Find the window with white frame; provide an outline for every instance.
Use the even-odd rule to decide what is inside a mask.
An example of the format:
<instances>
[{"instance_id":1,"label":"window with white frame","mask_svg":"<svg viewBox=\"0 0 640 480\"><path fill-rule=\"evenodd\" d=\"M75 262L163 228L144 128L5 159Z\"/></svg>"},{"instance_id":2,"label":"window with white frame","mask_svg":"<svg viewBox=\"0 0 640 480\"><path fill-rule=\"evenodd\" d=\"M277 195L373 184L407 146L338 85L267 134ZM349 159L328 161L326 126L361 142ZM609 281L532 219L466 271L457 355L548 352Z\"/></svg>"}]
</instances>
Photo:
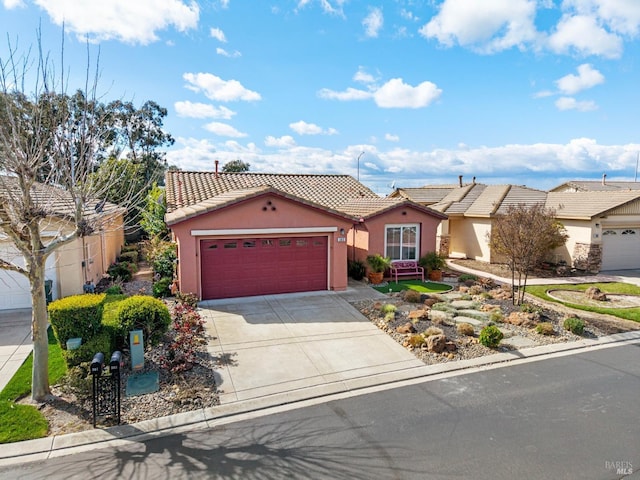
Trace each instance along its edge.
<instances>
[{"instance_id":1,"label":"window with white frame","mask_svg":"<svg viewBox=\"0 0 640 480\"><path fill-rule=\"evenodd\" d=\"M393 260L418 260L419 252L419 225L415 224L408 224L404 225L385 225L385 256Z\"/></svg>"}]
</instances>

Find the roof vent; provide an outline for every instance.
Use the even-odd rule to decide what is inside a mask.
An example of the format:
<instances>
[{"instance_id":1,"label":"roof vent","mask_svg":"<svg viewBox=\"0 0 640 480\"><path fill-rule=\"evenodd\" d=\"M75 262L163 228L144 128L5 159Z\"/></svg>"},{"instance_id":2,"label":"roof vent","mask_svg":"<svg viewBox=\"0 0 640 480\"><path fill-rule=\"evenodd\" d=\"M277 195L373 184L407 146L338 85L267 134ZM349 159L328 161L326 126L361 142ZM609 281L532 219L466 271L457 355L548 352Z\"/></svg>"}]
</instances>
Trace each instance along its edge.
<instances>
[{"instance_id":1,"label":"roof vent","mask_svg":"<svg viewBox=\"0 0 640 480\"><path fill-rule=\"evenodd\" d=\"M602 184L603 186L606 185L606 177L607 177L606 173L603 173L602 180Z\"/></svg>"}]
</instances>

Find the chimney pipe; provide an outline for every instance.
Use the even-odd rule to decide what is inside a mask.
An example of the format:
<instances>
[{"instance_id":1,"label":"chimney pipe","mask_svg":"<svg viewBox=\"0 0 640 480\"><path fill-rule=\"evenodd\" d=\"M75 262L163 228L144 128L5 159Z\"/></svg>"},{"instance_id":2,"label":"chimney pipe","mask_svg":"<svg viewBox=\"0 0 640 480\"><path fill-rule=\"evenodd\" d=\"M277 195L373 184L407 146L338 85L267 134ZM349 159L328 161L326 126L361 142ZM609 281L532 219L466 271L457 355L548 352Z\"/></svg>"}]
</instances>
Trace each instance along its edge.
<instances>
[{"instance_id":1,"label":"chimney pipe","mask_svg":"<svg viewBox=\"0 0 640 480\"><path fill-rule=\"evenodd\" d=\"M476 177L474 176L472 179L472 184L474 184L475 186L476 181Z\"/></svg>"},{"instance_id":2,"label":"chimney pipe","mask_svg":"<svg viewBox=\"0 0 640 480\"><path fill-rule=\"evenodd\" d=\"M461 175L458 176L459 182L459 186L462 187L463 185L463 176Z\"/></svg>"},{"instance_id":3,"label":"chimney pipe","mask_svg":"<svg viewBox=\"0 0 640 480\"><path fill-rule=\"evenodd\" d=\"M219 160L215 160L215 177L217 180L218 176L218 172Z\"/></svg>"},{"instance_id":4,"label":"chimney pipe","mask_svg":"<svg viewBox=\"0 0 640 480\"><path fill-rule=\"evenodd\" d=\"M605 172L602 177L602 184L603 186L606 185L606 178L607 176Z\"/></svg>"}]
</instances>

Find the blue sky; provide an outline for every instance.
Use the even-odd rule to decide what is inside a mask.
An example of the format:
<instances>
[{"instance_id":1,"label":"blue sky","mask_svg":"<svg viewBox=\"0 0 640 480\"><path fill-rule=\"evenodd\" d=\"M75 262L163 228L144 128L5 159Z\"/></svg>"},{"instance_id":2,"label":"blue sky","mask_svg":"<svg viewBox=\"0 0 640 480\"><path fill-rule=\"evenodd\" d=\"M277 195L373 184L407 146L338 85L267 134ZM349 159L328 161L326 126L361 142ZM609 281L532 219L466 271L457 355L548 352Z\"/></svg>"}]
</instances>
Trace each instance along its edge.
<instances>
[{"instance_id":1,"label":"blue sky","mask_svg":"<svg viewBox=\"0 0 640 480\"><path fill-rule=\"evenodd\" d=\"M251 1L247 0L1 0L0 17L9 37L23 52L33 43L40 23L45 47L57 58L65 25L65 61L71 87L82 86L88 48L93 59L100 50L100 91L105 101L121 98L139 105L149 98L169 109L165 127L177 140L168 153L168 161L186 170L212 170L216 158L223 164L236 158L251 164L251 171L287 173L333 173L354 175L379 194L389 194L391 185L405 187L457 182L458 175L484 183L511 183L546 189L570 179L599 179L606 172L609 180L633 180L640 150L638 112L640 101L640 0L390 0L375 2L340 0ZM0 55L6 59L7 42L0 45Z\"/></svg>"}]
</instances>

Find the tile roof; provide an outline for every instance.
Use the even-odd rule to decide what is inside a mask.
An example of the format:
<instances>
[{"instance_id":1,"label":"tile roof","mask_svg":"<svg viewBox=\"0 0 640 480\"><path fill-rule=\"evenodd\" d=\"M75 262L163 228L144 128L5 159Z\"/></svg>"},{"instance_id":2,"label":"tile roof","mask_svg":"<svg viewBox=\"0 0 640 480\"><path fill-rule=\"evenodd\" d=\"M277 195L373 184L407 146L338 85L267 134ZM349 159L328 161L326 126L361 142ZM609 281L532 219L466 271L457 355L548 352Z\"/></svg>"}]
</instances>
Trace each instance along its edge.
<instances>
[{"instance_id":1,"label":"tile roof","mask_svg":"<svg viewBox=\"0 0 640 480\"><path fill-rule=\"evenodd\" d=\"M204 201L233 190L242 190L256 187L271 186L281 191L326 207L335 208L353 198L380 198L379 196L352 177L347 175L298 175L254 173L226 173L169 171L166 175L167 211L171 212L176 209Z\"/></svg>"},{"instance_id":2,"label":"tile roof","mask_svg":"<svg viewBox=\"0 0 640 480\"><path fill-rule=\"evenodd\" d=\"M411 206L438 217L447 218L443 214L404 198L384 198L379 196L352 177L345 175L301 175L246 173L185 172L171 171L166 173L167 223L174 224L200 214L233 204L264 193L272 192L327 211L334 214L351 218L370 217L403 205Z\"/></svg>"},{"instance_id":3,"label":"tile roof","mask_svg":"<svg viewBox=\"0 0 640 480\"><path fill-rule=\"evenodd\" d=\"M577 191L617 191L640 190L640 182L620 181L622 182L610 181L569 181L557 186L550 190L550 192Z\"/></svg>"},{"instance_id":4,"label":"tile roof","mask_svg":"<svg viewBox=\"0 0 640 480\"><path fill-rule=\"evenodd\" d=\"M40 183L35 183L31 188L31 197L36 207L42 209L47 216L71 219L75 216L75 206L71 197L67 191L62 188L51 185ZM110 202L103 202L99 199L89 199L83 204L84 209L83 214L85 220L90 221L95 221L99 218L114 214L121 214L126 212L126 209ZM10 205L19 205L22 201L22 195L18 183L18 179L15 177L0 175L0 201L6 202Z\"/></svg>"},{"instance_id":5,"label":"tile roof","mask_svg":"<svg viewBox=\"0 0 640 480\"><path fill-rule=\"evenodd\" d=\"M607 192L603 191L593 192L548 192L545 207L556 210L556 217L562 219L589 219L613 209L636 200L640 199L640 191L637 190L633 191L611 191Z\"/></svg>"},{"instance_id":6,"label":"tile roof","mask_svg":"<svg viewBox=\"0 0 640 480\"><path fill-rule=\"evenodd\" d=\"M418 203L425 205L430 205L440 201L449 193L457 187L453 185L435 185L437 186L414 188L398 188L388 196L392 198L399 197L406 198Z\"/></svg>"}]
</instances>

